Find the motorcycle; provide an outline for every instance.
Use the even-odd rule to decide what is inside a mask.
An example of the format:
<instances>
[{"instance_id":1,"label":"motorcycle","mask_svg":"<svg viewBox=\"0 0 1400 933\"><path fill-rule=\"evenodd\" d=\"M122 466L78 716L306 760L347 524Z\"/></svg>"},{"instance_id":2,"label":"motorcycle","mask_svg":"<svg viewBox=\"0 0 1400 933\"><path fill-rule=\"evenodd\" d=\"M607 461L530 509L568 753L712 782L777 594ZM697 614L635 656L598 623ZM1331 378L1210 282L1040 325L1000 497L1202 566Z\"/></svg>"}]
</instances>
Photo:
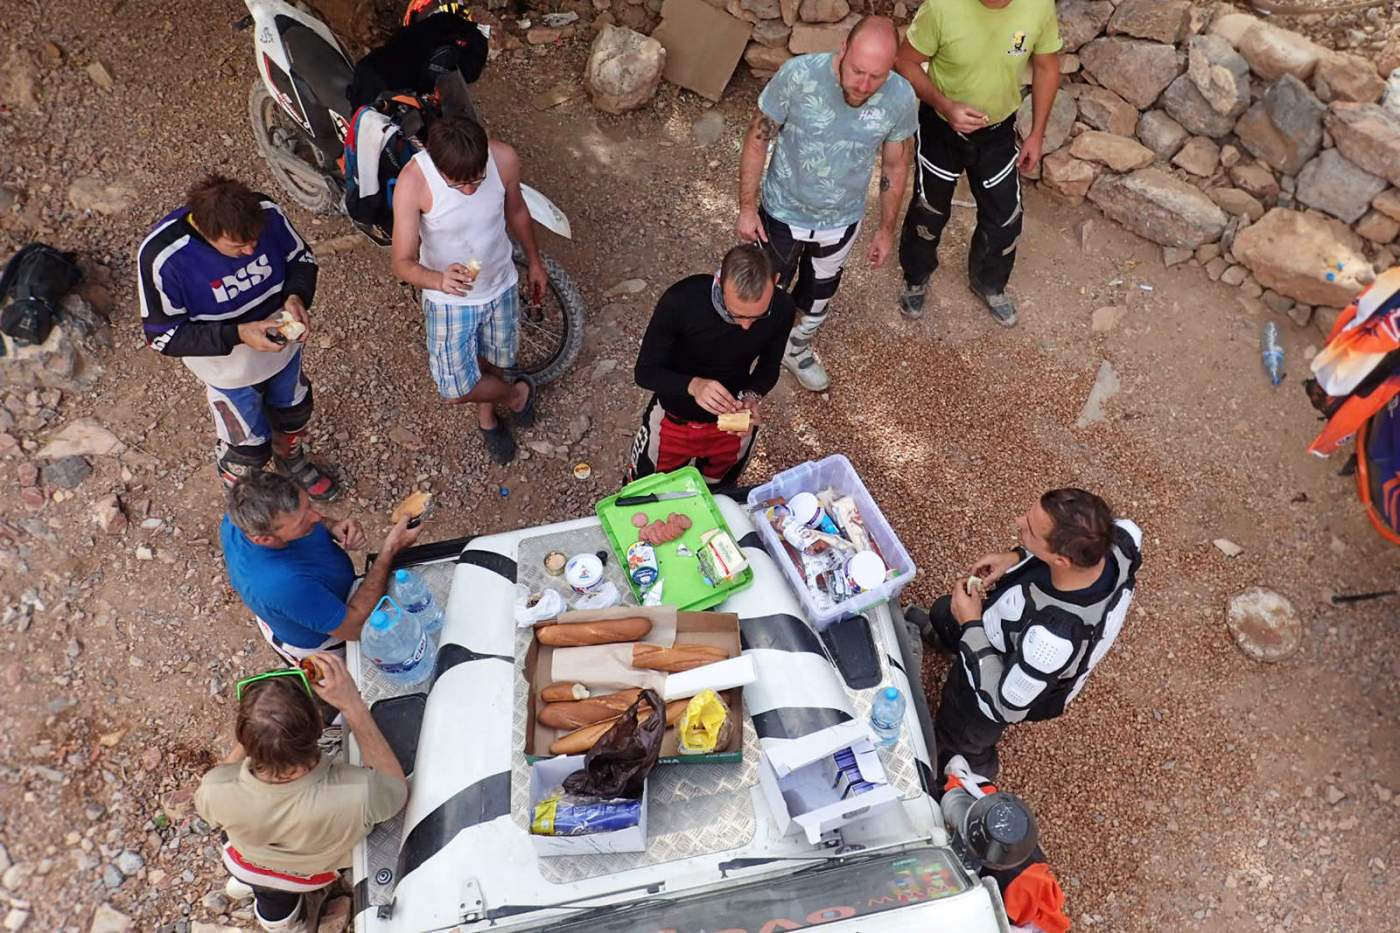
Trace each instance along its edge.
<instances>
[{"instance_id":1,"label":"motorcycle","mask_svg":"<svg viewBox=\"0 0 1400 933\"><path fill-rule=\"evenodd\" d=\"M233 24L235 29L252 29L258 75L249 92L249 114L256 144L277 181L299 205L317 214L345 213L344 146L354 112L347 95L354 67L331 29L298 0L244 0L250 15ZM548 296L538 305L522 301L516 369L541 384L557 379L574 362L582 346L585 308L582 294L558 261L543 257L549 284ZM532 219L557 235L572 239L568 217L544 195L522 182L521 191ZM379 245L388 245L388 232L356 222L358 229ZM515 260L524 279L526 257L515 243Z\"/></svg>"}]
</instances>

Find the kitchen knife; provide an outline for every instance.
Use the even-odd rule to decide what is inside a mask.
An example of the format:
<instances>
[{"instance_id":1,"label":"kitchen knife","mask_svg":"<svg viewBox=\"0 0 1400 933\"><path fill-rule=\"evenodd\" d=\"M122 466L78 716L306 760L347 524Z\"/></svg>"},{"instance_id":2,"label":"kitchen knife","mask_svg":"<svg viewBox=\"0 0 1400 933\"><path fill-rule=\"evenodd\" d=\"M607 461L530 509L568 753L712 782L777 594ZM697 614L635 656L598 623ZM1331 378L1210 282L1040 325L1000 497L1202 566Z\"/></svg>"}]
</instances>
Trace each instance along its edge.
<instances>
[{"instance_id":1,"label":"kitchen knife","mask_svg":"<svg viewBox=\"0 0 1400 933\"><path fill-rule=\"evenodd\" d=\"M616 500L615 504L620 507L634 506L678 499L690 498L699 494L694 491L679 491L675 492L666 492L635 496L621 497Z\"/></svg>"}]
</instances>

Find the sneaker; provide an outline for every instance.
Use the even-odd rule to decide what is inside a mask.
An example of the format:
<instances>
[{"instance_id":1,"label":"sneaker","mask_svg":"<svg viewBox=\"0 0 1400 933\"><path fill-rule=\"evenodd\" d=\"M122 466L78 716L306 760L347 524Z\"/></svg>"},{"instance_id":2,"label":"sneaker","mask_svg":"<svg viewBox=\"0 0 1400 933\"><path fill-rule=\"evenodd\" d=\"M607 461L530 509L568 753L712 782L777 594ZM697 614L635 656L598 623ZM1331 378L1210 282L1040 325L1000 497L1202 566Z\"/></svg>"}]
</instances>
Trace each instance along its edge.
<instances>
[{"instance_id":1,"label":"sneaker","mask_svg":"<svg viewBox=\"0 0 1400 933\"><path fill-rule=\"evenodd\" d=\"M927 288L926 284L915 285L906 283L899 299L899 310L906 318L917 319L923 317L925 298Z\"/></svg>"},{"instance_id":2,"label":"sneaker","mask_svg":"<svg viewBox=\"0 0 1400 933\"><path fill-rule=\"evenodd\" d=\"M993 294L984 294L973 288L973 293L986 304L992 315L1001 326L1012 327L1017 323L1017 315L1014 303L1010 296L1004 292Z\"/></svg>"},{"instance_id":3,"label":"sneaker","mask_svg":"<svg viewBox=\"0 0 1400 933\"><path fill-rule=\"evenodd\" d=\"M810 340L789 338L782 362L785 367L794 374L801 385L810 391L819 392L828 388L830 380L828 374L815 355L810 345Z\"/></svg>"},{"instance_id":4,"label":"sneaker","mask_svg":"<svg viewBox=\"0 0 1400 933\"><path fill-rule=\"evenodd\" d=\"M507 426L503 423L499 423L494 429L479 428L489 457L495 463L499 465L509 464L515 457L517 450L517 445Z\"/></svg>"},{"instance_id":5,"label":"sneaker","mask_svg":"<svg viewBox=\"0 0 1400 933\"><path fill-rule=\"evenodd\" d=\"M312 500L319 502L328 502L334 500L340 491L338 483L332 476L315 465L311 460L305 448L299 446L290 458L274 457L277 468L305 491Z\"/></svg>"}]
</instances>

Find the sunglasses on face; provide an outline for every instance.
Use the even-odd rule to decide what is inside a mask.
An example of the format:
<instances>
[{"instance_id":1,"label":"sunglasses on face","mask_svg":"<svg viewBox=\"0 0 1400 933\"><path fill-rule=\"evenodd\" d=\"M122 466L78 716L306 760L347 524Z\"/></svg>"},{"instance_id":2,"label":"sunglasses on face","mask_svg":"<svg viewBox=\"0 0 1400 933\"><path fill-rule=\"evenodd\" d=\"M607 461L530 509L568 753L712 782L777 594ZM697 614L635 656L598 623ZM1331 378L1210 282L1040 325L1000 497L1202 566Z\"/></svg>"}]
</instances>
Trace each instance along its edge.
<instances>
[{"instance_id":1,"label":"sunglasses on face","mask_svg":"<svg viewBox=\"0 0 1400 933\"><path fill-rule=\"evenodd\" d=\"M306 672L299 667L288 669L280 669L259 674L237 681L235 694L236 702L240 702L246 691L258 683L275 679L289 677L297 677L308 695L314 697Z\"/></svg>"}]
</instances>

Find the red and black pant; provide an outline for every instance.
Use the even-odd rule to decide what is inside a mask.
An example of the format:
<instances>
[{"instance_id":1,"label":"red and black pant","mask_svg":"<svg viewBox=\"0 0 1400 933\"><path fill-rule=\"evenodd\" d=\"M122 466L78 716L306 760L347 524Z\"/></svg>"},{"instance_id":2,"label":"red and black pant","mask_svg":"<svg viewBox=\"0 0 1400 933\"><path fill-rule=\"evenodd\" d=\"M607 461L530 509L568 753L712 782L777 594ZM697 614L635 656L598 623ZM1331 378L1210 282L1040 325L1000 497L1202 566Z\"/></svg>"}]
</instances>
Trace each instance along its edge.
<instances>
[{"instance_id":1,"label":"red and black pant","mask_svg":"<svg viewBox=\"0 0 1400 933\"><path fill-rule=\"evenodd\" d=\"M654 394L643 411L640 428L634 440L627 477L628 482L658 472L670 472L693 463L710 486L735 486L751 455L758 428L751 429L748 435L740 435L720 430L714 422L686 421L667 414Z\"/></svg>"},{"instance_id":2,"label":"red and black pant","mask_svg":"<svg viewBox=\"0 0 1400 933\"><path fill-rule=\"evenodd\" d=\"M919 104L918 165L915 190L903 225L900 247L900 261L906 283L917 286L926 283L938 265L937 252L944 227L950 218L954 190L960 175L966 171L977 210L977 220L968 255L969 283L982 296L1003 293L1014 265L1016 246L1023 226L1019 176L1016 168L1019 152L1013 117L969 134L957 133L928 104Z\"/></svg>"}]
</instances>

